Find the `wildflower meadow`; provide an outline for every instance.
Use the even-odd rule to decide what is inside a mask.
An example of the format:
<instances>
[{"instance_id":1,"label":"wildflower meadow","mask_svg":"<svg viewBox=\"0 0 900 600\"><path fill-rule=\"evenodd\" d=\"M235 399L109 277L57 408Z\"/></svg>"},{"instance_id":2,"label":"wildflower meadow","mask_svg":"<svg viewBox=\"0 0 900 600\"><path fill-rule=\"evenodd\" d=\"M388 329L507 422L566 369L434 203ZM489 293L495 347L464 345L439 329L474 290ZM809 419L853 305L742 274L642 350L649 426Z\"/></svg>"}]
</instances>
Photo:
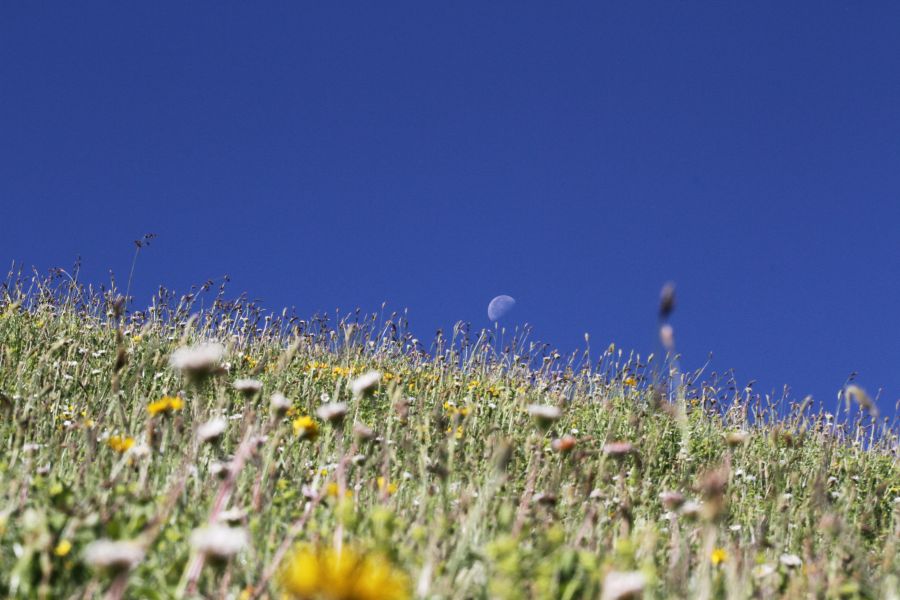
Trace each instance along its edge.
<instances>
[{"instance_id":1,"label":"wildflower meadow","mask_svg":"<svg viewBox=\"0 0 900 600\"><path fill-rule=\"evenodd\" d=\"M115 289L90 289L60 273L48 278L10 276L0 291L0 594L10 598L183 598L363 600L517 598L900 598L900 471L896 422L880 416L866 392L850 383L829 405L761 394L721 373L681 371L668 317L674 300L665 291L660 310L663 351L653 356L623 351L610 341L587 340L580 351L566 354L530 339L528 328L475 330L463 322L429 340L415 339L403 313L296 316L288 311L274 313L207 283L182 296L161 289L148 307L133 307Z\"/></svg>"}]
</instances>

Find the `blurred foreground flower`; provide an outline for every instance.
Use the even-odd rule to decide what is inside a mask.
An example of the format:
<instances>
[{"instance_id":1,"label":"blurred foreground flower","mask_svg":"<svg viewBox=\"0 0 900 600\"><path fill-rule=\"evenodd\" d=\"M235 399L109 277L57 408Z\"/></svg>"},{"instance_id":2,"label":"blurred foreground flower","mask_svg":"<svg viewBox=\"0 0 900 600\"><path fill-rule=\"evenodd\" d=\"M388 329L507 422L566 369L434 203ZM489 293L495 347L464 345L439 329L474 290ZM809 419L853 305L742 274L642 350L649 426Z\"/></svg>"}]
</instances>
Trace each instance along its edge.
<instances>
[{"instance_id":1,"label":"blurred foreground flower","mask_svg":"<svg viewBox=\"0 0 900 600\"><path fill-rule=\"evenodd\" d=\"M116 541L105 539L100 539L89 544L84 552L84 561L96 569L129 570L143 559L145 552L143 547L135 541Z\"/></svg>"},{"instance_id":2,"label":"blurred foreground flower","mask_svg":"<svg viewBox=\"0 0 900 600\"><path fill-rule=\"evenodd\" d=\"M573 450L577 443L577 439L570 435L565 435L561 438L554 439L551 443L551 448L555 451L565 454Z\"/></svg>"},{"instance_id":3,"label":"blurred foreground flower","mask_svg":"<svg viewBox=\"0 0 900 600\"><path fill-rule=\"evenodd\" d=\"M527 408L528 413L538 424L541 428L545 429L549 428L550 425L561 417L561 412L559 408L555 406L531 404Z\"/></svg>"},{"instance_id":4,"label":"blurred foreground flower","mask_svg":"<svg viewBox=\"0 0 900 600\"><path fill-rule=\"evenodd\" d=\"M216 560L227 560L239 552L249 544L249 537L245 529L232 527L225 525L217 524L202 527L194 530L190 537L191 546L199 553Z\"/></svg>"},{"instance_id":5,"label":"blurred foreground flower","mask_svg":"<svg viewBox=\"0 0 900 600\"><path fill-rule=\"evenodd\" d=\"M282 394L280 393L274 393L270 399L270 407L273 413L279 416L284 415L291 407L291 401Z\"/></svg>"},{"instance_id":6,"label":"blurred foreground flower","mask_svg":"<svg viewBox=\"0 0 900 600\"><path fill-rule=\"evenodd\" d=\"M358 377L351 382L351 390L355 396L365 396L371 394L378 385L381 379L381 373L377 371L372 370Z\"/></svg>"},{"instance_id":7,"label":"blurred foreground flower","mask_svg":"<svg viewBox=\"0 0 900 600\"><path fill-rule=\"evenodd\" d=\"M316 413L319 418L335 425L340 425L348 411L348 404L341 402L336 402L323 405L318 409Z\"/></svg>"},{"instance_id":8,"label":"blurred foreground flower","mask_svg":"<svg viewBox=\"0 0 900 600\"><path fill-rule=\"evenodd\" d=\"M234 389L243 395L249 398L261 391L262 387L262 383L255 379L237 379L233 384Z\"/></svg>"},{"instance_id":9,"label":"blurred foreground flower","mask_svg":"<svg viewBox=\"0 0 900 600\"><path fill-rule=\"evenodd\" d=\"M606 575L603 582L602 600L621 600L639 598L642 596L646 585L646 578L644 574L638 571L621 572L613 571Z\"/></svg>"},{"instance_id":10,"label":"blurred foreground flower","mask_svg":"<svg viewBox=\"0 0 900 600\"><path fill-rule=\"evenodd\" d=\"M346 545L339 554L333 548L316 549L308 545L301 545L282 564L279 576L280 585L290 598L297 600L325 599L330 600L403 600L410 597L408 577L391 565L387 558L380 555L359 552Z\"/></svg>"},{"instance_id":11,"label":"blurred foreground flower","mask_svg":"<svg viewBox=\"0 0 900 600\"><path fill-rule=\"evenodd\" d=\"M783 565L789 568L797 568L803 565L802 560L799 556L792 554L782 554L779 559L779 562Z\"/></svg>"},{"instance_id":12,"label":"blurred foreground flower","mask_svg":"<svg viewBox=\"0 0 900 600\"><path fill-rule=\"evenodd\" d=\"M729 446L734 447L739 446L746 443L750 436L749 432L742 430L728 431L725 436L726 438L726 442Z\"/></svg>"},{"instance_id":13,"label":"blurred foreground flower","mask_svg":"<svg viewBox=\"0 0 900 600\"><path fill-rule=\"evenodd\" d=\"M193 378L201 378L213 374L218 370L225 351L224 345L217 343L203 343L193 346L181 347L175 350L170 357L170 365L175 369Z\"/></svg>"},{"instance_id":14,"label":"blurred foreground flower","mask_svg":"<svg viewBox=\"0 0 900 600\"><path fill-rule=\"evenodd\" d=\"M624 457L630 454L634 451L634 447L630 442L624 441L614 441L605 444L603 447L603 453L614 458L619 458Z\"/></svg>"},{"instance_id":15,"label":"blurred foreground flower","mask_svg":"<svg viewBox=\"0 0 900 600\"><path fill-rule=\"evenodd\" d=\"M217 440L225 431L227 427L227 423L222 417L216 417L200 425L197 429L197 437L201 444Z\"/></svg>"}]
</instances>

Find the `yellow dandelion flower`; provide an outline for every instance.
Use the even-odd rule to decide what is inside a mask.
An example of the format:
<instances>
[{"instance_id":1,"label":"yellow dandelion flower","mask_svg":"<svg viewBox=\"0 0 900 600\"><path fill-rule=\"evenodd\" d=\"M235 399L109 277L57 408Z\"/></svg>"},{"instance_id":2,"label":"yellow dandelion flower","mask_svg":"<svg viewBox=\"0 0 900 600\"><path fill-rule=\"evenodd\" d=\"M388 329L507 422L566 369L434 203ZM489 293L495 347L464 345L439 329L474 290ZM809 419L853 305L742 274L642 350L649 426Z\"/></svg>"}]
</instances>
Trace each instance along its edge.
<instances>
[{"instance_id":1,"label":"yellow dandelion flower","mask_svg":"<svg viewBox=\"0 0 900 600\"><path fill-rule=\"evenodd\" d=\"M54 550L54 554L59 557L63 557L69 554L72 548L72 543L66 539L62 539L56 546Z\"/></svg>"},{"instance_id":2,"label":"yellow dandelion flower","mask_svg":"<svg viewBox=\"0 0 900 600\"><path fill-rule=\"evenodd\" d=\"M338 484L335 482L329 482L326 486L326 494L331 497L338 497L340 489ZM346 498L352 497L353 493L351 489L346 489L344 494Z\"/></svg>"},{"instance_id":3,"label":"yellow dandelion flower","mask_svg":"<svg viewBox=\"0 0 900 600\"><path fill-rule=\"evenodd\" d=\"M396 568L383 556L361 552L348 545L339 553L332 548L316 549L308 545L300 545L282 563L279 575L279 583L288 596L296 600L307 600L316 598L340 600L405 600L410 597L410 583L408 577Z\"/></svg>"},{"instance_id":4,"label":"yellow dandelion flower","mask_svg":"<svg viewBox=\"0 0 900 600\"><path fill-rule=\"evenodd\" d=\"M723 548L718 547L713 550L710 556L710 560L713 565L717 566L724 562L728 559L727 551Z\"/></svg>"},{"instance_id":5,"label":"yellow dandelion flower","mask_svg":"<svg viewBox=\"0 0 900 600\"><path fill-rule=\"evenodd\" d=\"M379 476L376 481L379 491L384 492L386 491L388 495L393 495L398 489L398 485L393 482L387 482L383 476Z\"/></svg>"},{"instance_id":6,"label":"yellow dandelion flower","mask_svg":"<svg viewBox=\"0 0 900 600\"><path fill-rule=\"evenodd\" d=\"M120 453L124 453L134 446L135 442L134 438L115 435L107 439L107 445L116 452Z\"/></svg>"},{"instance_id":7,"label":"yellow dandelion flower","mask_svg":"<svg viewBox=\"0 0 900 600\"><path fill-rule=\"evenodd\" d=\"M148 411L151 416L155 416L159 414L164 414L180 410L182 410L184 406L184 402L182 398L175 396L165 396L157 401L153 402L148 405Z\"/></svg>"},{"instance_id":8,"label":"yellow dandelion flower","mask_svg":"<svg viewBox=\"0 0 900 600\"><path fill-rule=\"evenodd\" d=\"M624 379L623 384L626 386L633 387L637 385L637 381L636 378L632 377L628 377Z\"/></svg>"},{"instance_id":9,"label":"yellow dandelion flower","mask_svg":"<svg viewBox=\"0 0 900 600\"><path fill-rule=\"evenodd\" d=\"M292 424L294 434L300 438L312 441L317 438L319 430L317 423L309 416L303 415L294 420Z\"/></svg>"}]
</instances>

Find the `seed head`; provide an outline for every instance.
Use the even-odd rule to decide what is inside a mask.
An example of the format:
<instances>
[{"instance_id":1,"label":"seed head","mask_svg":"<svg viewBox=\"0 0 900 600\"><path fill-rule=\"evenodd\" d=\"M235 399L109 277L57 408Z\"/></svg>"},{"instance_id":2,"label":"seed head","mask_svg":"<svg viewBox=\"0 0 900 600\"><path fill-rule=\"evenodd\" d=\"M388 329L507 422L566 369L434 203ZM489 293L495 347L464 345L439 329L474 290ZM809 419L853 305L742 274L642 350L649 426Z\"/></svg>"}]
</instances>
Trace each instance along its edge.
<instances>
[{"instance_id":1,"label":"seed head","mask_svg":"<svg viewBox=\"0 0 900 600\"><path fill-rule=\"evenodd\" d=\"M353 427L353 432L356 437L362 441L366 441L370 440L374 437L374 433L373 429L360 422L356 422Z\"/></svg>"},{"instance_id":2,"label":"seed head","mask_svg":"<svg viewBox=\"0 0 900 600\"><path fill-rule=\"evenodd\" d=\"M316 413L319 418L336 426L341 424L348 411L348 405L343 402L336 402L323 405L318 409Z\"/></svg>"},{"instance_id":3,"label":"seed head","mask_svg":"<svg viewBox=\"0 0 900 600\"><path fill-rule=\"evenodd\" d=\"M799 556L792 554L785 554L780 555L779 562L783 565L792 569L801 567L803 562Z\"/></svg>"},{"instance_id":4,"label":"seed head","mask_svg":"<svg viewBox=\"0 0 900 600\"><path fill-rule=\"evenodd\" d=\"M224 525L217 524L202 527L194 530L191 535L190 542L192 547L198 552L210 557L223 560L232 557L248 545L249 537L245 529L241 528L234 528Z\"/></svg>"},{"instance_id":5,"label":"seed head","mask_svg":"<svg viewBox=\"0 0 900 600\"><path fill-rule=\"evenodd\" d=\"M542 429L547 429L556 421L561 417L561 411L557 406L532 404L527 407L528 413L538 424Z\"/></svg>"},{"instance_id":6,"label":"seed head","mask_svg":"<svg viewBox=\"0 0 900 600\"><path fill-rule=\"evenodd\" d=\"M630 454L634 451L634 447L630 442L624 441L617 441L613 442L610 442L604 445L603 450L604 454L616 458L624 457Z\"/></svg>"},{"instance_id":7,"label":"seed head","mask_svg":"<svg viewBox=\"0 0 900 600\"><path fill-rule=\"evenodd\" d=\"M375 370L371 370L355 379L351 382L351 390L355 396L366 396L372 394L379 383L381 379L381 373Z\"/></svg>"},{"instance_id":8,"label":"seed head","mask_svg":"<svg viewBox=\"0 0 900 600\"><path fill-rule=\"evenodd\" d=\"M684 495L676 491L666 491L659 493L660 500L666 510L676 510L684 504L685 500Z\"/></svg>"},{"instance_id":9,"label":"seed head","mask_svg":"<svg viewBox=\"0 0 900 600\"><path fill-rule=\"evenodd\" d=\"M738 430L726 433L726 441L729 446L734 447L739 446L743 444L748 440L750 435L749 432L742 430Z\"/></svg>"},{"instance_id":10,"label":"seed head","mask_svg":"<svg viewBox=\"0 0 900 600\"><path fill-rule=\"evenodd\" d=\"M270 399L270 407L273 413L282 417L291 407L291 403L282 393L274 393Z\"/></svg>"},{"instance_id":11,"label":"seed head","mask_svg":"<svg viewBox=\"0 0 900 600\"><path fill-rule=\"evenodd\" d=\"M129 540L116 541L107 539L99 539L89 544L84 551L85 562L98 569L123 570L129 570L139 563L143 558L145 553L144 549L139 543Z\"/></svg>"},{"instance_id":12,"label":"seed head","mask_svg":"<svg viewBox=\"0 0 900 600\"><path fill-rule=\"evenodd\" d=\"M233 384L234 389L236 390L246 397L252 397L262 390L262 383L255 379L237 379Z\"/></svg>"},{"instance_id":13,"label":"seed head","mask_svg":"<svg viewBox=\"0 0 900 600\"><path fill-rule=\"evenodd\" d=\"M170 365L175 369L193 378L202 378L212 374L219 370L220 363L224 355L225 349L221 343L203 343L198 345L181 347L175 350L170 357Z\"/></svg>"},{"instance_id":14,"label":"seed head","mask_svg":"<svg viewBox=\"0 0 900 600\"><path fill-rule=\"evenodd\" d=\"M667 282L662 288L660 295L659 314L660 319L667 319L673 311L675 306L675 284L672 282Z\"/></svg>"},{"instance_id":15,"label":"seed head","mask_svg":"<svg viewBox=\"0 0 900 600\"><path fill-rule=\"evenodd\" d=\"M200 443L212 442L220 438L227 428L227 422L222 417L216 417L200 425L197 430L197 437Z\"/></svg>"},{"instance_id":16,"label":"seed head","mask_svg":"<svg viewBox=\"0 0 900 600\"><path fill-rule=\"evenodd\" d=\"M646 576L642 573L638 571L632 571L624 572L612 571L605 576L603 584L602 600L623 600L640 598L643 594L646 584Z\"/></svg>"}]
</instances>

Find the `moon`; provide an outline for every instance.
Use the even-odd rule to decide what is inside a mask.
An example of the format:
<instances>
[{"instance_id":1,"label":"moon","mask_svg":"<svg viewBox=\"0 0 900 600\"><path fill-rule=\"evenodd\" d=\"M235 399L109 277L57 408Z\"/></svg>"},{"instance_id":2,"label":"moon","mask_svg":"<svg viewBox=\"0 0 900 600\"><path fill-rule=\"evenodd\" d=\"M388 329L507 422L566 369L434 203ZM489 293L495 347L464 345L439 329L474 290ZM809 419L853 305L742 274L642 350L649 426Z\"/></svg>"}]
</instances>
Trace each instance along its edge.
<instances>
[{"instance_id":1,"label":"moon","mask_svg":"<svg viewBox=\"0 0 900 600\"><path fill-rule=\"evenodd\" d=\"M491 321L496 321L508 314L515 306L516 300L508 295L498 295L491 300L487 309L488 316Z\"/></svg>"}]
</instances>

